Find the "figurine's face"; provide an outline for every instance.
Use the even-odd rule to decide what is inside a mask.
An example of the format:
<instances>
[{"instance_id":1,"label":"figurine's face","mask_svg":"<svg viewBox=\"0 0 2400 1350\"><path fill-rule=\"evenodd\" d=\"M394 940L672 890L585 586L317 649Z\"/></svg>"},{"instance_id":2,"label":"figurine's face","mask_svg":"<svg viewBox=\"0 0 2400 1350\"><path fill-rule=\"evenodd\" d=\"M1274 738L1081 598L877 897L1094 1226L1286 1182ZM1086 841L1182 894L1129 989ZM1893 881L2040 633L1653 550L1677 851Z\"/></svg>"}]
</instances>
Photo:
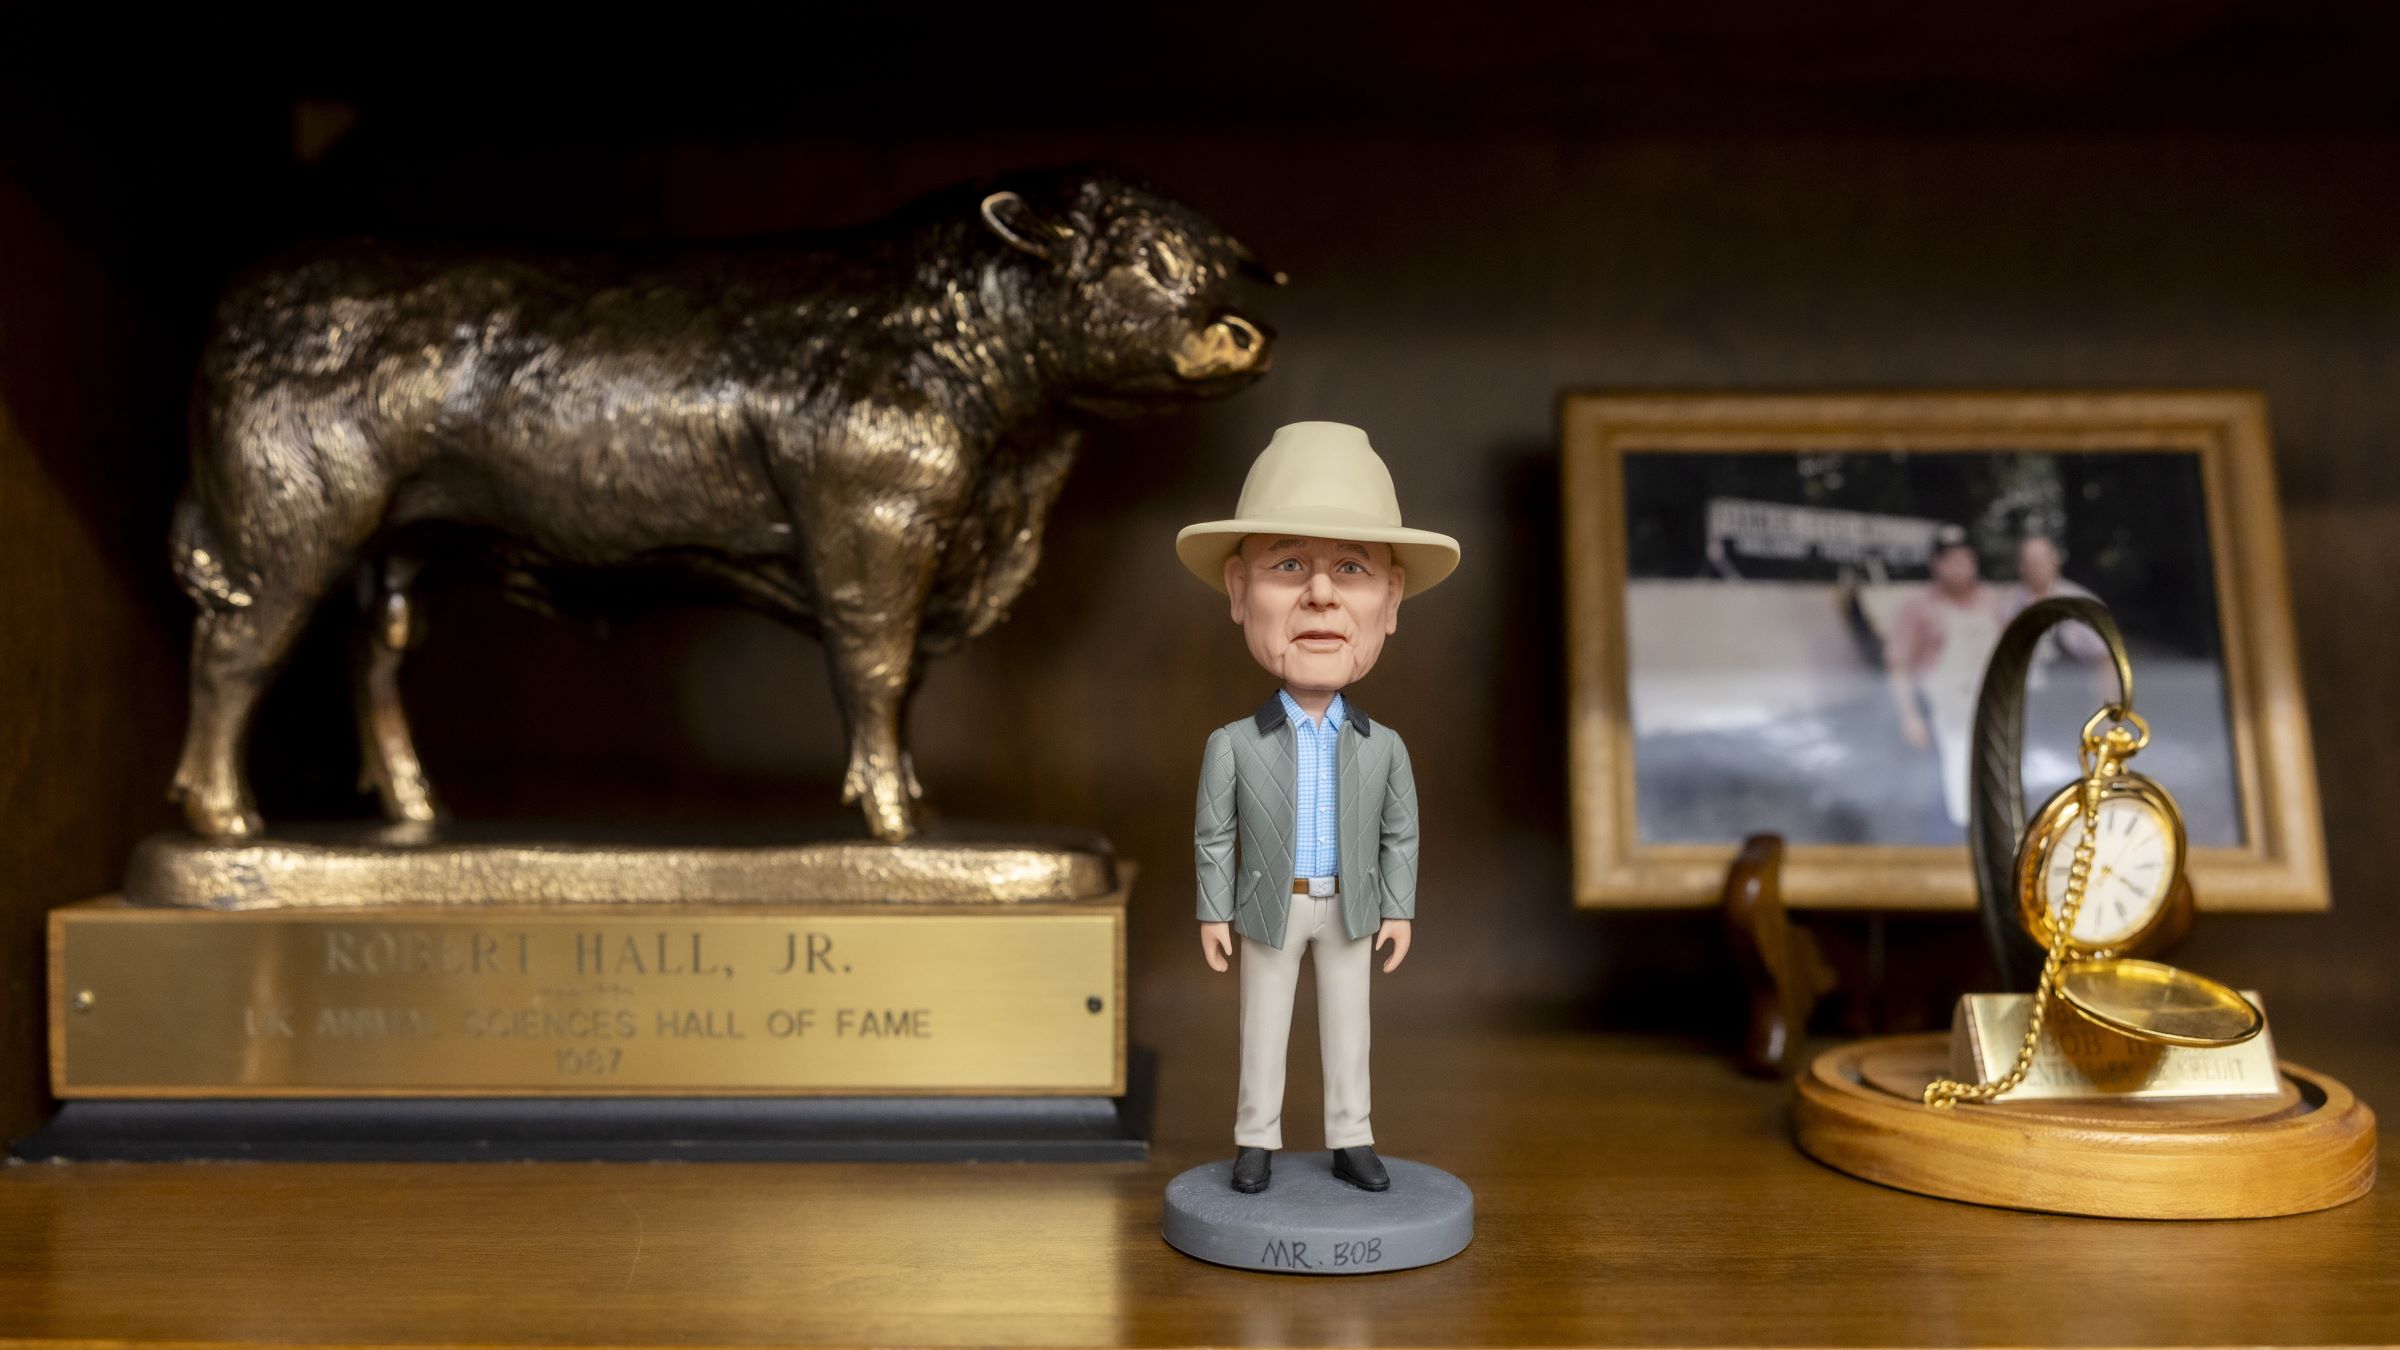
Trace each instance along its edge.
<instances>
[{"instance_id":1,"label":"figurine's face","mask_svg":"<svg viewBox=\"0 0 2400 1350\"><path fill-rule=\"evenodd\" d=\"M1338 691L1364 677L1374 665L1388 635L1395 631L1405 577L1387 545L1328 539L1250 535L1224 566L1233 620L1243 628L1251 654L1260 666L1297 691Z\"/></svg>"}]
</instances>

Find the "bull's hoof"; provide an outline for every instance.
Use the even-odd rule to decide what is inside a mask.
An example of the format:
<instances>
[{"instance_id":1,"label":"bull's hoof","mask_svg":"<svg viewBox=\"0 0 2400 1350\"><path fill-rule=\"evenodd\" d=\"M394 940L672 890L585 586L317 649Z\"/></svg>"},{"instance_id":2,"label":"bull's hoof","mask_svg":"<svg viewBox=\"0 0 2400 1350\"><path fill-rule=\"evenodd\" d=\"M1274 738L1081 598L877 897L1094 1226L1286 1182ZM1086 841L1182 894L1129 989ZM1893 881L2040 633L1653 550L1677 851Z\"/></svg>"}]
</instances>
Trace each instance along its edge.
<instances>
[{"instance_id":1,"label":"bull's hoof","mask_svg":"<svg viewBox=\"0 0 2400 1350\"><path fill-rule=\"evenodd\" d=\"M395 774L388 780L381 779L371 770L362 770L359 787L376 795L385 818L395 823L427 825L439 822L446 815L423 773Z\"/></svg>"},{"instance_id":2,"label":"bull's hoof","mask_svg":"<svg viewBox=\"0 0 2400 1350\"><path fill-rule=\"evenodd\" d=\"M253 838L263 829L263 822L245 794L216 794L179 788L169 794L181 803L188 825L195 834L207 839L231 841Z\"/></svg>"},{"instance_id":3,"label":"bull's hoof","mask_svg":"<svg viewBox=\"0 0 2400 1350\"><path fill-rule=\"evenodd\" d=\"M384 802L384 811L388 819L396 823L428 825L441 821L446 815L437 801L429 792L401 797Z\"/></svg>"},{"instance_id":4,"label":"bull's hoof","mask_svg":"<svg viewBox=\"0 0 2400 1350\"><path fill-rule=\"evenodd\" d=\"M864 812L867 827L874 838L884 843L903 843L915 837L918 829L914 814L902 804L892 802L870 803Z\"/></svg>"},{"instance_id":5,"label":"bull's hoof","mask_svg":"<svg viewBox=\"0 0 2400 1350\"><path fill-rule=\"evenodd\" d=\"M841 800L844 805L860 805L869 833L879 841L890 843L904 842L919 833L912 802L918 794L914 781L913 765L905 752L884 761L855 752L845 777Z\"/></svg>"}]
</instances>

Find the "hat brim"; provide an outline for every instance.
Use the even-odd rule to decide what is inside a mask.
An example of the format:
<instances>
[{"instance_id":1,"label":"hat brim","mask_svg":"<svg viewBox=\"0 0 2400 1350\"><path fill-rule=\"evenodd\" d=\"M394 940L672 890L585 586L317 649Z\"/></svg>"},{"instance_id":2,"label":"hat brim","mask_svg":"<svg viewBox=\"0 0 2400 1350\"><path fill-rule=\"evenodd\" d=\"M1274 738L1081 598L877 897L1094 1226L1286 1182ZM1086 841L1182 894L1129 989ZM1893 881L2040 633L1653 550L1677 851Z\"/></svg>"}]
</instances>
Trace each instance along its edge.
<instances>
[{"instance_id":1,"label":"hat brim","mask_svg":"<svg viewBox=\"0 0 2400 1350\"><path fill-rule=\"evenodd\" d=\"M1188 526L1178 533L1175 549L1188 571L1222 594L1226 589L1223 563L1237 551L1242 537L1254 534L1386 543L1404 574L1403 598L1417 595L1444 580L1459 565L1460 547L1454 538L1431 531L1333 520L1264 517L1210 522Z\"/></svg>"}]
</instances>

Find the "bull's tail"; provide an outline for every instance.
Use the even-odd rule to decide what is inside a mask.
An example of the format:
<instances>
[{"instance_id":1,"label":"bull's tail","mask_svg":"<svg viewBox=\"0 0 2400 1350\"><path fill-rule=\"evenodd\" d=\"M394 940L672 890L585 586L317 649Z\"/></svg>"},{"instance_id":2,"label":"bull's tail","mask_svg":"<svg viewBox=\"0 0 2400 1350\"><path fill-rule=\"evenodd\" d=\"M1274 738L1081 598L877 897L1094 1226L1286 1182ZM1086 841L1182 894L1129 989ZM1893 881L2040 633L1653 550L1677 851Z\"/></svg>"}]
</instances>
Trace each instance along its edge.
<instances>
[{"instance_id":1,"label":"bull's tail","mask_svg":"<svg viewBox=\"0 0 2400 1350\"><path fill-rule=\"evenodd\" d=\"M218 507L227 499L218 486L224 456L215 441L209 406L210 369L218 353L214 336L192 383L187 408L188 479L176 502L169 530L169 562L180 587L204 613L247 609L259 594L259 577L246 558L235 556Z\"/></svg>"},{"instance_id":2,"label":"bull's tail","mask_svg":"<svg viewBox=\"0 0 2400 1350\"><path fill-rule=\"evenodd\" d=\"M253 603L257 586L257 577L237 565L224 547L204 505L195 491L187 490L177 501L169 534L171 564L181 588L203 609L217 611L243 609Z\"/></svg>"}]
</instances>

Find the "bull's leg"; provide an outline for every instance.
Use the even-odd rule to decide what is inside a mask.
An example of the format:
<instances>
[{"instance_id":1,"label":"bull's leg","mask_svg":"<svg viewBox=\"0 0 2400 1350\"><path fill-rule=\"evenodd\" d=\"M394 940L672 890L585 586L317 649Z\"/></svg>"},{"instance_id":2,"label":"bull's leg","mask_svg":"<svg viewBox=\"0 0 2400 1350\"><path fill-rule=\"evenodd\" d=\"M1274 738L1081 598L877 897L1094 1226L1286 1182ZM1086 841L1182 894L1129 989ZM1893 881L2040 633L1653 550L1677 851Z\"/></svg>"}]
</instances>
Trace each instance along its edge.
<instances>
[{"instance_id":1,"label":"bull's leg","mask_svg":"<svg viewBox=\"0 0 2400 1350\"><path fill-rule=\"evenodd\" d=\"M913 659L915 614L865 616L858 626L826 624L826 645L833 683L849 734L850 750L841 801L860 806L870 833L887 842L905 841L916 833L914 773L901 739L906 673ZM886 626L896 624L904 628L895 635Z\"/></svg>"},{"instance_id":2,"label":"bull's leg","mask_svg":"<svg viewBox=\"0 0 2400 1350\"><path fill-rule=\"evenodd\" d=\"M327 420L265 420L260 407L225 416L229 424L254 427L255 440L203 446L195 452L195 481L214 488L208 495L228 514L221 518L203 508L197 494L178 510L174 564L184 587L201 605L192 645L189 722L170 796L181 803L192 829L209 838L253 836L261 826L245 773L246 738L255 709L317 603L356 561L361 547L381 521L385 487L358 436Z\"/></svg>"},{"instance_id":3,"label":"bull's leg","mask_svg":"<svg viewBox=\"0 0 2400 1350\"><path fill-rule=\"evenodd\" d=\"M901 697L899 713L900 725L905 727L910 709L922 684L929 655L920 644L914 655L910 677ZM918 777L912 753L904 747L901 752L901 772L905 791L912 802L921 801L924 796L922 785Z\"/></svg>"},{"instance_id":4,"label":"bull's leg","mask_svg":"<svg viewBox=\"0 0 2400 1350\"><path fill-rule=\"evenodd\" d=\"M260 586L240 608L204 608L195 625L191 658L190 705L186 736L169 796L181 803L192 830L205 837L225 839L253 836L261 828L246 776L244 759L247 731L257 704L305 622L316 596L296 589Z\"/></svg>"},{"instance_id":5,"label":"bull's leg","mask_svg":"<svg viewBox=\"0 0 2400 1350\"><path fill-rule=\"evenodd\" d=\"M938 530L925 517L921 504L893 503L885 510L871 502L817 519L805 533L819 592L820 617L833 688L848 730L850 751L841 800L859 805L872 835L887 842L903 841L916 833L912 769L902 743L902 720L913 675L922 610L938 563Z\"/></svg>"},{"instance_id":6,"label":"bull's leg","mask_svg":"<svg viewBox=\"0 0 2400 1350\"><path fill-rule=\"evenodd\" d=\"M393 821L425 823L437 819L440 811L417 755L397 683L404 652L421 637L421 625L408 591L417 569L412 561L393 557L367 570L365 620L356 655L355 709L361 749L361 787L375 792L385 815Z\"/></svg>"}]
</instances>

